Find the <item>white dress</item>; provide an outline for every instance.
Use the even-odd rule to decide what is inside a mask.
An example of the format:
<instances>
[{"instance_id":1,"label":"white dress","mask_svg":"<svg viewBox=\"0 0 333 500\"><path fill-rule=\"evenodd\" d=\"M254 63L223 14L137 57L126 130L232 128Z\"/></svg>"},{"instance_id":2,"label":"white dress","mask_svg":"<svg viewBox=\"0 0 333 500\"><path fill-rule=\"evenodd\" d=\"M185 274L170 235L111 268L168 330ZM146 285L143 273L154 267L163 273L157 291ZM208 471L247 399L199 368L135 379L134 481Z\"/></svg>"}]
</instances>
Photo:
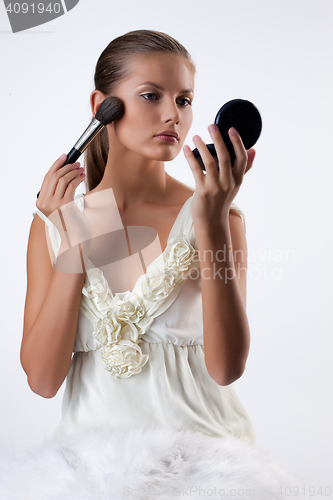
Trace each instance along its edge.
<instances>
[{"instance_id":1,"label":"white dress","mask_svg":"<svg viewBox=\"0 0 333 500\"><path fill-rule=\"evenodd\" d=\"M216 488L217 498L236 498L232 490L252 488L251 498L262 499L285 498L285 487L300 485L268 451L256 444L252 421L231 385L221 387L209 376L204 359L202 301L198 254L191 209L194 193L183 205L170 233L165 251L156 258L138 279L132 291L112 292L101 267L97 269L89 259L83 287L73 355L67 378L62 407L62 418L52 437L23 456L19 462L3 450L0 471L0 499L14 498L91 499L117 499L131 498L150 499L170 497L183 498L186 487L191 488L191 498L203 498L203 491ZM37 214L46 222L55 258L59 252L60 238L57 229L37 208L32 214ZM80 210L84 212L84 196L80 194L73 198ZM114 266L129 266L125 260L107 265ZM240 212L245 226L244 214L235 203L230 206ZM24 496L19 496L19 484L24 484Z\"/></svg>"}]
</instances>

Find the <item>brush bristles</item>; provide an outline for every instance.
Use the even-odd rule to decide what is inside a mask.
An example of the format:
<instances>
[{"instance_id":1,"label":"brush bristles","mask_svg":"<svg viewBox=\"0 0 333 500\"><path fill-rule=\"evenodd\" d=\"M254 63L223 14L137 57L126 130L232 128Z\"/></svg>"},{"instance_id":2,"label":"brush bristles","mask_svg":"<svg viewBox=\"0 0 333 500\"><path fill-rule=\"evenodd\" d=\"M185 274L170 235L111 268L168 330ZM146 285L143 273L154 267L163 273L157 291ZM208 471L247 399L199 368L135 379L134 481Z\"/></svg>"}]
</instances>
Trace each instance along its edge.
<instances>
[{"instance_id":1,"label":"brush bristles","mask_svg":"<svg viewBox=\"0 0 333 500\"><path fill-rule=\"evenodd\" d=\"M114 96L110 96L105 98L99 107L96 113L95 118L99 121L105 126L121 116L124 112L124 106L122 101L118 98Z\"/></svg>"}]
</instances>

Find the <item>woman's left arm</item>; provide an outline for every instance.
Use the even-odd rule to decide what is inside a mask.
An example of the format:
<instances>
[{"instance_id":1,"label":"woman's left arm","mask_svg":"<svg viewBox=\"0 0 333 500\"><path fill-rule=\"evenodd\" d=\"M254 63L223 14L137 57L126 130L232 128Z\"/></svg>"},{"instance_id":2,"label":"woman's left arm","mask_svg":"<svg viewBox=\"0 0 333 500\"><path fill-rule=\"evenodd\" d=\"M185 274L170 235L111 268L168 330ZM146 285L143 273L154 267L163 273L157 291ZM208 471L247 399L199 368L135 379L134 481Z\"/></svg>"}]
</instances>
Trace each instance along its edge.
<instances>
[{"instance_id":1,"label":"woman's left arm","mask_svg":"<svg viewBox=\"0 0 333 500\"><path fill-rule=\"evenodd\" d=\"M195 229L200 261L199 260L201 279L205 360L207 369L211 377L220 385L229 385L240 377L244 371L250 345L250 334L246 311L246 256L245 233L242 238L241 230L244 234L243 223L237 215L230 215L230 229L222 225L215 226L196 224ZM233 242L232 233L237 242Z\"/></svg>"},{"instance_id":2,"label":"woman's left arm","mask_svg":"<svg viewBox=\"0 0 333 500\"><path fill-rule=\"evenodd\" d=\"M213 130L208 129L214 142L219 162L219 172L216 167L215 162L207 147L199 136L194 136L193 140L200 153L206 168L205 175L190 148L184 146L183 151L195 177L196 188L192 206L192 215L199 256L202 296L205 363L209 374L219 385L229 385L240 377L244 371L250 344L250 333L246 310L246 293L247 247L243 223L239 216L230 212L230 206L242 183L244 175L252 166L255 155L254 148L246 151L239 135L234 136L228 131L235 150L236 160L232 168L229 153L218 129Z\"/></svg>"}]
</instances>

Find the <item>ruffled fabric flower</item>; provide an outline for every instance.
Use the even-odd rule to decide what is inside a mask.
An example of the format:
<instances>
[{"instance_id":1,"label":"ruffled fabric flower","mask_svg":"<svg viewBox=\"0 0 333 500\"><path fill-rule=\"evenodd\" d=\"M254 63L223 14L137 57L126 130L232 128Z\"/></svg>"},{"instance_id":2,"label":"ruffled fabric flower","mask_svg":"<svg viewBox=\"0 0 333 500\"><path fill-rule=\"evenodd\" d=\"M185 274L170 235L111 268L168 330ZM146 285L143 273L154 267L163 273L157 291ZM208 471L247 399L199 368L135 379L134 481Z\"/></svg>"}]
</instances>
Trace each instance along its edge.
<instances>
[{"instance_id":1,"label":"ruffled fabric flower","mask_svg":"<svg viewBox=\"0 0 333 500\"><path fill-rule=\"evenodd\" d=\"M89 271L89 285L86 289L85 295L94 301L99 311L107 310L98 321L95 328L94 335L101 350L101 360L107 370L116 378L127 378L140 372L148 360L148 355L143 354L139 345L142 336L149 328L154 319L147 314L147 310L144 303L144 299L153 303L166 299L171 293L176 288L187 278L192 264L195 260L196 252L186 235L182 235L173 238L163 253L155 263L155 269L149 270L141 284L142 298L133 292L126 292L124 298L120 298L118 293L114 297L102 272L96 268L93 272Z\"/></svg>"},{"instance_id":2,"label":"ruffled fabric flower","mask_svg":"<svg viewBox=\"0 0 333 500\"><path fill-rule=\"evenodd\" d=\"M147 278L141 285L141 290L143 295L147 300L154 301L164 300L172 291L177 286L188 278L188 271L195 259L196 252L186 235L182 235L172 238L171 242L167 247L162 255L163 259L163 269L158 268L147 274Z\"/></svg>"},{"instance_id":3,"label":"ruffled fabric flower","mask_svg":"<svg viewBox=\"0 0 333 500\"><path fill-rule=\"evenodd\" d=\"M157 301L164 300L171 292L177 284L177 272L167 269L162 270L158 269L148 274L146 280L142 282L141 286L141 290L143 295L146 300L153 301Z\"/></svg>"},{"instance_id":4,"label":"ruffled fabric flower","mask_svg":"<svg viewBox=\"0 0 333 500\"><path fill-rule=\"evenodd\" d=\"M120 321L137 323L142 319L145 314L145 309L144 305L137 295L131 292L127 292L126 298L127 300L120 299L118 294L116 294L112 302L113 302L115 306L113 310L115 314Z\"/></svg>"},{"instance_id":5,"label":"ruffled fabric flower","mask_svg":"<svg viewBox=\"0 0 333 500\"><path fill-rule=\"evenodd\" d=\"M103 273L100 273L98 267L93 269L89 269L89 285L87 286L85 285L82 290L82 293L93 302L98 309L105 309L108 305L112 298L112 293L108 285L108 283Z\"/></svg>"},{"instance_id":6,"label":"ruffled fabric flower","mask_svg":"<svg viewBox=\"0 0 333 500\"><path fill-rule=\"evenodd\" d=\"M113 297L110 304L109 309L103 317L99 319L95 328L94 335L100 347L102 347L101 354L102 361L106 369L111 372L113 376L117 377L126 378L134 374L139 373L144 365L148 360L148 356L143 354L138 344L142 333L139 324L145 316L145 306L137 295L131 292L127 292L126 296L126 300L120 298L118 293ZM151 320L145 323L151 324Z\"/></svg>"},{"instance_id":7,"label":"ruffled fabric flower","mask_svg":"<svg viewBox=\"0 0 333 500\"><path fill-rule=\"evenodd\" d=\"M165 251L166 252L165 259L166 268L175 270L179 276L183 278L182 273L188 270L192 263L195 257L196 252L191 244L187 235L182 235L176 237L172 239L172 243L168 245Z\"/></svg>"},{"instance_id":8,"label":"ruffled fabric flower","mask_svg":"<svg viewBox=\"0 0 333 500\"><path fill-rule=\"evenodd\" d=\"M100 347L105 344L110 345L117 343L121 338L120 333L122 326L120 322L119 323L116 316L110 309L103 318L99 319L95 329L94 335L99 344L99 348Z\"/></svg>"},{"instance_id":9,"label":"ruffled fabric flower","mask_svg":"<svg viewBox=\"0 0 333 500\"><path fill-rule=\"evenodd\" d=\"M142 353L140 346L136 343L129 340L120 340L117 344L113 345L109 344L102 348L101 354L101 358L105 368L109 371L117 378L127 378L133 375L141 372L142 368L147 362L149 358L148 355Z\"/></svg>"}]
</instances>

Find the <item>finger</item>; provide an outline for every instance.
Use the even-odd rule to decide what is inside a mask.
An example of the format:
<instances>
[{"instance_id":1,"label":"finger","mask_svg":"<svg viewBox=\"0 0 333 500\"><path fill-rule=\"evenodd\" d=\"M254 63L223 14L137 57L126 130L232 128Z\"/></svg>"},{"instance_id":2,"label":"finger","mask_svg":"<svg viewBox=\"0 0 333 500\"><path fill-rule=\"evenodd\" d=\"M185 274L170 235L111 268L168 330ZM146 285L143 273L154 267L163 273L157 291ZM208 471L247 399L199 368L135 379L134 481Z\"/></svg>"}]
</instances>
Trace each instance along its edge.
<instances>
[{"instance_id":1,"label":"finger","mask_svg":"<svg viewBox=\"0 0 333 500\"><path fill-rule=\"evenodd\" d=\"M217 153L218 163L219 161L219 177L227 186L230 181L231 172L232 168L230 155L219 129L216 124L211 124L208 128L209 132L214 143L215 148Z\"/></svg>"},{"instance_id":2,"label":"finger","mask_svg":"<svg viewBox=\"0 0 333 500\"><path fill-rule=\"evenodd\" d=\"M252 148L248 150L247 151L248 159L246 168L245 173L249 171L253 165L256 154L256 150Z\"/></svg>"},{"instance_id":3,"label":"finger","mask_svg":"<svg viewBox=\"0 0 333 500\"><path fill-rule=\"evenodd\" d=\"M193 137L193 141L199 152L206 169L206 177L207 181L213 180L215 183L219 176L219 174L215 161L214 157L213 157L208 148L200 136L196 135Z\"/></svg>"},{"instance_id":4,"label":"finger","mask_svg":"<svg viewBox=\"0 0 333 500\"><path fill-rule=\"evenodd\" d=\"M56 171L60 168L62 167L65 162L67 158L67 155L65 154L63 154L55 161L50 170L51 172Z\"/></svg>"},{"instance_id":5,"label":"finger","mask_svg":"<svg viewBox=\"0 0 333 500\"><path fill-rule=\"evenodd\" d=\"M85 180L86 176L84 172L80 173L74 177L69 181L66 189L63 196L64 201L69 202L73 199L76 190L78 186L81 182Z\"/></svg>"},{"instance_id":6,"label":"finger","mask_svg":"<svg viewBox=\"0 0 333 500\"><path fill-rule=\"evenodd\" d=\"M236 157L233 168L233 174L236 181L241 182L244 175L248 160L248 156L242 140L236 129L232 127L228 130L228 134L233 145Z\"/></svg>"},{"instance_id":7,"label":"finger","mask_svg":"<svg viewBox=\"0 0 333 500\"><path fill-rule=\"evenodd\" d=\"M44 179L43 183L45 187L48 184L49 180L55 172L57 172L60 167L62 167L67 157L67 155L66 154L62 154L53 164L49 170L47 172L44 177Z\"/></svg>"},{"instance_id":8,"label":"finger","mask_svg":"<svg viewBox=\"0 0 333 500\"><path fill-rule=\"evenodd\" d=\"M52 184L54 181L54 195L56 195L60 198L66 200L74 194L75 189L73 190L72 184L73 180L78 179L80 182L85 175L81 176L81 174L84 174L84 169L79 167L79 162L75 162L74 164L68 164L69 167L71 167L67 173L64 167L64 174L59 177L52 180ZM58 175L63 173L61 171Z\"/></svg>"},{"instance_id":9,"label":"finger","mask_svg":"<svg viewBox=\"0 0 333 500\"><path fill-rule=\"evenodd\" d=\"M183 148L183 152L186 159L193 173L197 186L204 182L204 179L205 175L200 165L191 149L188 145L184 145Z\"/></svg>"},{"instance_id":10,"label":"finger","mask_svg":"<svg viewBox=\"0 0 333 500\"><path fill-rule=\"evenodd\" d=\"M218 156L219 163L225 164L229 166L231 166L231 161L229 152L224 142L223 138L217 125L216 124L213 124L209 125L208 130L214 143L215 148Z\"/></svg>"}]
</instances>

